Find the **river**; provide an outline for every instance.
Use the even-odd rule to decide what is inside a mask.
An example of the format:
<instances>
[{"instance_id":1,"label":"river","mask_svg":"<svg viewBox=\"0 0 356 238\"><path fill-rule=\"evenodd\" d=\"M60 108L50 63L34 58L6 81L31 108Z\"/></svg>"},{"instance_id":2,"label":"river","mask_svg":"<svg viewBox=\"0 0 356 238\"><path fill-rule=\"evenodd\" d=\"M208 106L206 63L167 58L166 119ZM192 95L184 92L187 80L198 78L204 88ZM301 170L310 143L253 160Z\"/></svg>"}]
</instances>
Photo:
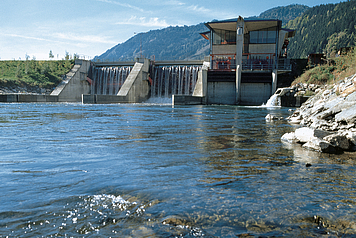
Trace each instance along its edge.
<instances>
[{"instance_id":1,"label":"river","mask_svg":"<svg viewBox=\"0 0 356 238\"><path fill-rule=\"evenodd\" d=\"M331 155L304 150L300 147L283 144L280 139L283 134L295 130L295 126L289 124L284 120L268 122L264 118L268 113L281 117L287 117L290 113L287 108L242 107L236 106L172 106L168 104L127 104L105 105L14 103L0 105L0 237L224 237L313 237L317 236L334 237L353 237L356 233L356 165L353 154Z\"/></svg>"}]
</instances>

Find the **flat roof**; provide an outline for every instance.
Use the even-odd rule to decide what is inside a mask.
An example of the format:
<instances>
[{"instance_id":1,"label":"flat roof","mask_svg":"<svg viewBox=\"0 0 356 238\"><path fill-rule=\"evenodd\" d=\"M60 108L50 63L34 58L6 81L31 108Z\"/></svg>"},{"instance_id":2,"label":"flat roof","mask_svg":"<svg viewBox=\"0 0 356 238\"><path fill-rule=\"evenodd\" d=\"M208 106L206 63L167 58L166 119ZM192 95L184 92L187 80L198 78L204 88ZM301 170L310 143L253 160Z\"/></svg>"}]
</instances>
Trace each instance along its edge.
<instances>
[{"instance_id":1,"label":"flat roof","mask_svg":"<svg viewBox=\"0 0 356 238\"><path fill-rule=\"evenodd\" d=\"M262 29L266 28L279 26L280 27L282 23L282 21L277 19L258 19L255 18L251 19L245 19L244 22L245 22L244 33L251 31ZM216 29L232 31L236 31L237 23L237 19L239 18L232 18L234 19L230 19L218 21L214 21L206 23L204 24L211 30L216 30Z\"/></svg>"}]
</instances>

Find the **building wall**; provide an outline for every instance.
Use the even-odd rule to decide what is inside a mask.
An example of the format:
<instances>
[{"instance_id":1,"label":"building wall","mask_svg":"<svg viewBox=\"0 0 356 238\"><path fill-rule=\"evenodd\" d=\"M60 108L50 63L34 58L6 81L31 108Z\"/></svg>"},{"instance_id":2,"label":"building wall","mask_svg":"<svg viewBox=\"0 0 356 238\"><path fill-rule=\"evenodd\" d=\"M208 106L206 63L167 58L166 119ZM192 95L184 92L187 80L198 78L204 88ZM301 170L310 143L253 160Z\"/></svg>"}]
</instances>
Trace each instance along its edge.
<instances>
[{"instance_id":1,"label":"building wall","mask_svg":"<svg viewBox=\"0 0 356 238\"><path fill-rule=\"evenodd\" d=\"M243 105L262 105L262 104L267 102L271 95L272 85L269 83L241 83L241 97L240 104Z\"/></svg>"},{"instance_id":2,"label":"building wall","mask_svg":"<svg viewBox=\"0 0 356 238\"><path fill-rule=\"evenodd\" d=\"M284 43L285 39L287 39L288 33L287 31L281 30L279 33L278 49L278 54L280 54L282 50L282 47Z\"/></svg>"},{"instance_id":3,"label":"building wall","mask_svg":"<svg viewBox=\"0 0 356 238\"><path fill-rule=\"evenodd\" d=\"M267 53L274 54L275 52L275 44L249 44L249 53L254 53L252 54L259 53L263 53L261 54Z\"/></svg>"},{"instance_id":4,"label":"building wall","mask_svg":"<svg viewBox=\"0 0 356 238\"><path fill-rule=\"evenodd\" d=\"M236 52L236 45L213 45L212 48L212 54L235 54Z\"/></svg>"},{"instance_id":5,"label":"building wall","mask_svg":"<svg viewBox=\"0 0 356 238\"><path fill-rule=\"evenodd\" d=\"M208 104L224 104L231 105L236 104L236 89L235 82L208 82L208 86L207 101Z\"/></svg>"}]
</instances>

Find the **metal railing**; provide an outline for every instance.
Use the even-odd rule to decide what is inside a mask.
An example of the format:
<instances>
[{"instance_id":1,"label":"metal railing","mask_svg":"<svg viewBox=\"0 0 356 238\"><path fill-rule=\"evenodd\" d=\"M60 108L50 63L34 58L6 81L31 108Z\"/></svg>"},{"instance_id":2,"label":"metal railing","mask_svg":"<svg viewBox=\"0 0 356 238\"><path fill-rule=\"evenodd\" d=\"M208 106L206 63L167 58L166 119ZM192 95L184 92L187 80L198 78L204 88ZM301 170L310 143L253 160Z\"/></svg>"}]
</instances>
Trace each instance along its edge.
<instances>
[{"instance_id":1,"label":"metal railing","mask_svg":"<svg viewBox=\"0 0 356 238\"><path fill-rule=\"evenodd\" d=\"M278 70L282 70L291 71L292 69L292 63L291 65L290 59L284 58L280 58L282 59L278 59Z\"/></svg>"},{"instance_id":2,"label":"metal railing","mask_svg":"<svg viewBox=\"0 0 356 238\"><path fill-rule=\"evenodd\" d=\"M218 55L214 54L216 55L210 55L212 56L212 60L211 69L216 70L236 70L236 55L234 54L224 54Z\"/></svg>"},{"instance_id":3,"label":"metal railing","mask_svg":"<svg viewBox=\"0 0 356 238\"><path fill-rule=\"evenodd\" d=\"M212 60L211 69L214 70L236 70L236 61L235 56L236 55L233 54L229 55L212 55ZM273 70L275 66L274 62L275 63L273 58L266 57L268 58L266 59L243 59L242 62L242 70ZM291 66L290 59L282 58L283 59L278 59L278 70L282 70L289 71L292 69Z\"/></svg>"},{"instance_id":4,"label":"metal railing","mask_svg":"<svg viewBox=\"0 0 356 238\"><path fill-rule=\"evenodd\" d=\"M272 70L274 66L274 60L272 59L263 59L265 60L257 59L243 59L242 62L242 70Z\"/></svg>"}]
</instances>

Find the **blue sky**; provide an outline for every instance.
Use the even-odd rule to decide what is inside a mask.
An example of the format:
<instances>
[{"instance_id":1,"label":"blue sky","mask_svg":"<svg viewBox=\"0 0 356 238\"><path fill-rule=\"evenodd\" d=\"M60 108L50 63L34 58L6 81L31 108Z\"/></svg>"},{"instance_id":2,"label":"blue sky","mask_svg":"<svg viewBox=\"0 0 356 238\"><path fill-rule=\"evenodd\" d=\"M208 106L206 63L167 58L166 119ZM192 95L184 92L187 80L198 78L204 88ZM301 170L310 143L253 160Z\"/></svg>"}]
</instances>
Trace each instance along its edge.
<instances>
[{"instance_id":1,"label":"blue sky","mask_svg":"<svg viewBox=\"0 0 356 238\"><path fill-rule=\"evenodd\" d=\"M145 32L170 26L192 25L217 19L226 19L240 16L247 17L257 15L264 11L277 6L286 6L290 4L303 4L311 7L322 4L337 3L341 1L325 0L275 0L263 1L251 0L247 1L233 0L218 1L214 0L197 1L193 0L141 0L137 1L131 0L1 0L0 5L0 60L23 59L28 55L30 59L45 60L49 59L49 53L51 49L56 59L63 59L66 51L72 55L76 53L81 57L90 58L103 53L110 48L129 39L136 33Z\"/></svg>"}]
</instances>

